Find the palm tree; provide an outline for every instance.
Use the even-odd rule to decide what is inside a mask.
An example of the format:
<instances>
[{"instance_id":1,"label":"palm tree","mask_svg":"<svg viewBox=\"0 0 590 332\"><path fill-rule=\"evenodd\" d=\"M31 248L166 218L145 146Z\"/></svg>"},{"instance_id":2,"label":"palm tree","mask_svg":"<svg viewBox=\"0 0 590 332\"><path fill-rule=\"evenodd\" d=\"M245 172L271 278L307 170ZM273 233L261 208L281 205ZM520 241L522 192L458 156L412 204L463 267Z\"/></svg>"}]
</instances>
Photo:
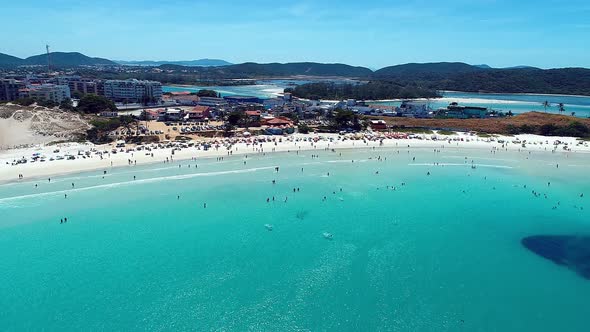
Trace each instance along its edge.
<instances>
[{"instance_id":1,"label":"palm tree","mask_svg":"<svg viewBox=\"0 0 590 332\"><path fill-rule=\"evenodd\" d=\"M559 113L561 114L565 112L564 104L563 103L559 103L558 105Z\"/></svg>"},{"instance_id":2,"label":"palm tree","mask_svg":"<svg viewBox=\"0 0 590 332\"><path fill-rule=\"evenodd\" d=\"M547 100L542 103L542 104L545 110L545 112L547 112L547 108L550 107L551 107L550 101L549 103Z\"/></svg>"}]
</instances>

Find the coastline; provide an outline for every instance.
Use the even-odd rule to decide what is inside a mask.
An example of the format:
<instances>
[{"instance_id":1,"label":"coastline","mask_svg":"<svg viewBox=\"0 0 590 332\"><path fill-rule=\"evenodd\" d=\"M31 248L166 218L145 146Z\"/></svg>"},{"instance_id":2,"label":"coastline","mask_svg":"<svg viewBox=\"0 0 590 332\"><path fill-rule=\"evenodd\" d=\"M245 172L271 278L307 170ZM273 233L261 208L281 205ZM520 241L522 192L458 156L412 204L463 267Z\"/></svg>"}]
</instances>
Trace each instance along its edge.
<instances>
[{"instance_id":1,"label":"coastline","mask_svg":"<svg viewBox=\"0 0 590 332\"><path fill-rule=\"evenodd\" d=\"M251 138L260 141L255 144L249 143L244 139L225 140L219 141L207 151L193 147L178 149L177 145L150 151L135 151L110 153L113 147L109 145L95 146L91 144L68 143L30 148L0 151L0 185L56 176L95 171L108 171L109 169L163 163L169 158L175 161L221 157L226 156L230 153L237 156L264 153L302 151L330 149L403 148L407 149L434 148L446 147L465 150L478 149L482 150L499 149L547 152L578 153L590 154L590 145L586 142L581 143L574 137L547 137L535 135L499 136L492 138L482 138L464 133L458 133L453 135L428 134L412 135L406 139L383 138L377 135L369 135L357 140L349 139L341 140L337 134L297 134L287 137L276 137L260 136ZM24 157L29 159L35 152L43 156L49 161L10 165L13 161ZM75 160L49 160L59 155L75 155ZM19 174L23 174L24 178L19 181ZM503 140L506 145L500 144L498 140ZM103 152L102 158L96 152ZM524 148L521 142L527 142ZM134 149L131 145L125 149Z\"/></svg>"},{"instance_id":2,"label":"coastline","mask_svg":"<svg viewBox=\"0 0 590 332\"><path fill-rule=\"evenodd\" d=\"M445 90L441 90L442 93L448 92L457 93L468 93L472 94L493 95L511 95L532 96L550 96L567 97L571 97L590 98L590 95L581 95L559 94L554 94L532 93L507 93L485 92L469 92L463 91Z\"/></svg>"}]
</instances>

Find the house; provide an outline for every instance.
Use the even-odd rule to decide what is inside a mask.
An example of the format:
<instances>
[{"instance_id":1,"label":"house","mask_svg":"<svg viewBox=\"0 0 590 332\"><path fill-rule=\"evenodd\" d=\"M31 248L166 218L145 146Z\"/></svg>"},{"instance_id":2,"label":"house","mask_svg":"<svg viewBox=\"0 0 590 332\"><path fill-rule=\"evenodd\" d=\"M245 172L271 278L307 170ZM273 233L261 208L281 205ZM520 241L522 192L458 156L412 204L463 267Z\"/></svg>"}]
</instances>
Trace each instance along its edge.
<instances>
[{"instance_id":1,"label":"house","mask_svg":"<svg viewBox=\"0 0 590 332\"><path fill-rule=\"evenodd\" d=\"M261 104L261 99L257 97L251 96L241 96L236 95L232 96L226 96L222 98L229 103L238 104L253 104L251 103L257 104Z\"/></svg>"},{"instance_id":2,"label":"house","mask_svg":"<svg viewBox=\"0 0 590 332\"><path fill-rule=\"evenodd\" d=\"M403 100L399 108L399 112L405 117L426 118L431 117L434 115L432 111L426 102L416 102L405 100Z\"/></svg>"},{"instance_id":3,"label":"house","mask_svg":"<svg viewBox=\"0 0 590 332\"><path fill-rule=\"evenodd\" d=\"M387 130L387 126L385 121L383 120L370 120L370 126L372 130L379 130L377 131L383 130Z\"/></svg>"},{"instance_id":4,"label":"house","mask_svg":"<svg viewBox=\"0 0 590 332\"><path fill-rule=\"evenodd\" d=\"M280 98L271 98L263 101L263 105L265 109L273 109L277 107L281 107L285 105L285 100Z\"/></svg>"},{"instance_id":5,"label":"house","mask_svg":"<svg viewBox=\"0 0 590 332\"><path fill-rule=\"evenodd\" d=\"M293 125L293 121L291 119L284 117L277 117L264 121L263 125L274 126L291 126Z\"/></svg>"},{"instance_id":6,"label":"house","mask_svg":"<svg viewBox=\"0 0 590 332\"><path fill-rule=\"evenodd\" d=\"M200 97L198 102L197 105L213 107L224 107L228 105L227 101L222 98L210 97Z\"/></svg>"},{"instance_id":7,"label":"house","mask_svg":"<svg viewBox=\"0 0 590 332\"><path fill-rule=\"evenodd\" d=\"M249 110L244 112L248 120L249 125L255 127L260 126L261 120L261 112L256 110Z\"/></svg>"},{"instance_id":8,"label":"house","mask_svg":"<svg viewBox=\"0 0 590 332\"><path fill-rule=\"evenodd\" d=\"M175 108L166 110L165 114L167 122L168 121L179 121L184 118L184 111L181 109L173 109Z\"/></svg>"},{"instance_id":9,"label":"house","mask_svg":"<svg viewBox=\"0 0 590 332\"><path fill-rule=\"evenodd\" d=\"M484 118L489 114L488 109L484 107L468 106L460 106L458 103L454 102L445 108L439 109L437 115L442 117L462 119L473 118Z\"/></svg>"},{"instance_id":10,"label":"house","mask_svg":"<svg viewBox=\"0 0 590 332\"><path fill-rule=\"evenodd\" d=\"M192 94L188 93L190 94L185 94L181 95L173 96L175 101L179 104L188 106L197 105L200 100L200 97L196 95Z\"/></svg>"},{"instance_id":11,"label":"house","mask_svg":"<svg viewBox=\"0 0 590 332\"><path fill-rule=\"evenodd\" d=\"M263 120L263 124L269 126L265 130L265 134L276 135L289 134L294 133L295 129L292 120L288 118L284 117L277 117L264 121Z\"/></svg>"},{"instance_id":12,"label":"house","mask_svg":"<svg viewBox=\"0 0 590 332\"><path fill-rule=\"evenodd\" d=\"M158 120L160 113L164 112L165 113L164 109L152 110L154 109L144 109L141 114L140 117L142 119L148 121Z\"/></svg>"},{"instance_id":13,"label":"house","mask_svg":"<svg viewBox=\"0 0 590 332\"><path fill-rule=\"evenodd\" d=\"M188 112L188 121L195 121L199 122L203 121L207 121L212 118L211 117L210 108L207 106L196 106Z\"/></svg>"}]
</instances>

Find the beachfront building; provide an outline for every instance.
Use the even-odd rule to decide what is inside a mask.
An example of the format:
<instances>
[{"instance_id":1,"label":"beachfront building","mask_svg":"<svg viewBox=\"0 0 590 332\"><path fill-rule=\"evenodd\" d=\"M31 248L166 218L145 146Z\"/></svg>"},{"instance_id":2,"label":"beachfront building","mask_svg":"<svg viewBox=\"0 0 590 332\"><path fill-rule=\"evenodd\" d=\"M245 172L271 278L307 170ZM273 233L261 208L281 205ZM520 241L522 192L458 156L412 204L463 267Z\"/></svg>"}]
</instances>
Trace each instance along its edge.
<instances>
[{"instance_id":1,"label":"beachfront building","mask_svg":"<svg viewBox=\"0 0 590 332\"><path fill-rule=\"evenodd\" d=\"M146 121L151 121L158 120L161 112L165 114L165 110L163 109L143 109L140 115L140 119Z\"/></svg>"},{"instance_id":2,"label":"beachfront building","mask_svg":"<svg viewBox=\"0 0 590 332\"><path fill-rule=\"evenodd\" d=\"M152 103L159 102L162 98L162 86L160 82L131 79L126 80L107 80L104 84L104 96L116 102L137 103L151 102Z\"/></svg>"},{"instance_id":3,"label":"beachfront building","mask_svg":"<svg viewBox=\"0 0 590 332\"><path fill-rule=\"evenodd\" d=\"M59 104L64 100L71 98L69 86L65 85L47 84L43 84L41 85L32 85L27 88L29 89L21 89L21 92L24 92L26 96L34 99L41 100L52 101Z\"/></svg>"},{"instance_id":4,"label":"beachfront building","mask_svg":"<svg viewBox=\"0 0 590 332\"><path fill-rule=\"evenodd\" d=\"M398 109L402 116L407 117L422 118L426 118L433 117L434 114L426 102L403 101Z\"/></svg>"},{"instance_id":5,"label":"beachfront building","mask_svg":"<svg viewBox=\"0 0 590 332\"><path fill-rule=\"evenodd\" d=\"M271 135L275 135L292 134L295 130L294 124L292 120L288 118L284 117L277 117L275 118L265 119L262 121L262 125L267 127L264 130L265 134Z\"/></svg>"},{"instance_id":6,"label":"beachfront building","mask_svg":"<svg viewBox=\"0 0 590 332\"><path fill-rule=\"evenodd\" d=\"M263 101L263 105L265 109L269 110L274 109L279 107L283 107L286 103L286 101L284 99L280 98L269 98L271 99L266 99Z\"/></svg>"},{"instance_id":7,"label":"beachfront building","mask_svg":"<svg viewBox=\"0 0 590 332\"><path fill-rule=\"evenodd\" d=\"M222 98L231 104L260 104L263 102L260 98L252 96L241 96L236 95L232 96L226 96Z\"/></svg>"},{"instance_id":8,"label":"beachfront building","mask_svg":"<svg viewBox=\"0 0 590 332\"><path fill-rule=\"evenodd\" d=\"M385 121L383 120L370 120L370 126L372 130L378 131L387 130L387 125Z\"/></svg>"},{"instance_id":9,"label":"beachfront building","mask_svg":"<svg viewBox=\"0 0 590 332\"><path fill-rule=\"evenodd\" d=\"M489 111L486 107L466 106L462 106L455 102L454 102L445 108L438 109L437 115L438 117L453 118L457 119L480 118L485 118L489 115Z\"/></svg>"},{"instance_id":10,"label":"beachfront building","mask_svg":"<svg viewBox=\"0 0 590 332\"><path fill-rule=\"evenodd\" d=\"M93 94L103 96L104 94L104 82L97 80L96 81L90 80L85 80L84 79L77 81L71 81L67 83L70 88L71 92L78 92L81 94Z\"/></svg>"},{"instance_id":11,"label":"beachfront building","mask_svg":"<svg viewBox=\"0 0 590 332\"><path fill-rule=\"evenodd\" d=\"M171 109L166 109L165 116L166 121L181 121L185 116L184 110L175 108L169 108Z\"/></svg>"},{"instance_id":12,"label":"beachfront building","mask_svg":"<svg viewBox=\"0 0 590 332\"><path fill-rule=\"evenodd\" d=\"M21 82L14 79L0 79L0 101L13 101L19 98L19 90L25 86Z\"/></svg>"},{"instance_id":13,"label":"beachfront building","mask_svg":"<svg viewBox=\"0 0 590 332\"><path fill-rule=\"evenodd\" d=\"M207 106L196 106L188 112L188 116L187 119L188 121L201 122L210 120L211 118L210 108Z\"/></svg>"},{"instance_id":14,"label":"beachfront building","mask_svg":"<svg viewBox=\"0 0 590 332\"><path fill-rule=\"evenodd\" d=\"M224 99L223 98L211 97L199 97L199 101L198 99L197 105L203 106L216 107L224 107L228 106L228 102Z\"/></svg>"}]
</instances>

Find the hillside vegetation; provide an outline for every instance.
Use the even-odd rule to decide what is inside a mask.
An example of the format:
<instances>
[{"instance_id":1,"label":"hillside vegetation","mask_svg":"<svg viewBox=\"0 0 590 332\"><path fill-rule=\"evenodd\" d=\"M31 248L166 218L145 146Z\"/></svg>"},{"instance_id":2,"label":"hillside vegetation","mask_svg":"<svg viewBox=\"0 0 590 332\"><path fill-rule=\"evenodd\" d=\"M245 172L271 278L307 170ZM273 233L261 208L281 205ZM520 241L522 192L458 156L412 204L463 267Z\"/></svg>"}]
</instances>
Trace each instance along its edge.
<instances>
[{"instance_id":1,"label":"hillside vegetation","mask_svg":"<svg viewBox=\"0 0 590 332\"><path fill-rule=\"evenodd\" d=\"M370 117L383 119L389 125L399 129L410 128L445 129L463 131L474 131L493 134L506 134L510 135L519 134L536 134L548 136L559 136L590 137L590 119L585 119L573 118L569 116L536 112L528 112L511 117L499 118L475 119L427 119L388 117Z\"/></svg>"}]
</instances>

